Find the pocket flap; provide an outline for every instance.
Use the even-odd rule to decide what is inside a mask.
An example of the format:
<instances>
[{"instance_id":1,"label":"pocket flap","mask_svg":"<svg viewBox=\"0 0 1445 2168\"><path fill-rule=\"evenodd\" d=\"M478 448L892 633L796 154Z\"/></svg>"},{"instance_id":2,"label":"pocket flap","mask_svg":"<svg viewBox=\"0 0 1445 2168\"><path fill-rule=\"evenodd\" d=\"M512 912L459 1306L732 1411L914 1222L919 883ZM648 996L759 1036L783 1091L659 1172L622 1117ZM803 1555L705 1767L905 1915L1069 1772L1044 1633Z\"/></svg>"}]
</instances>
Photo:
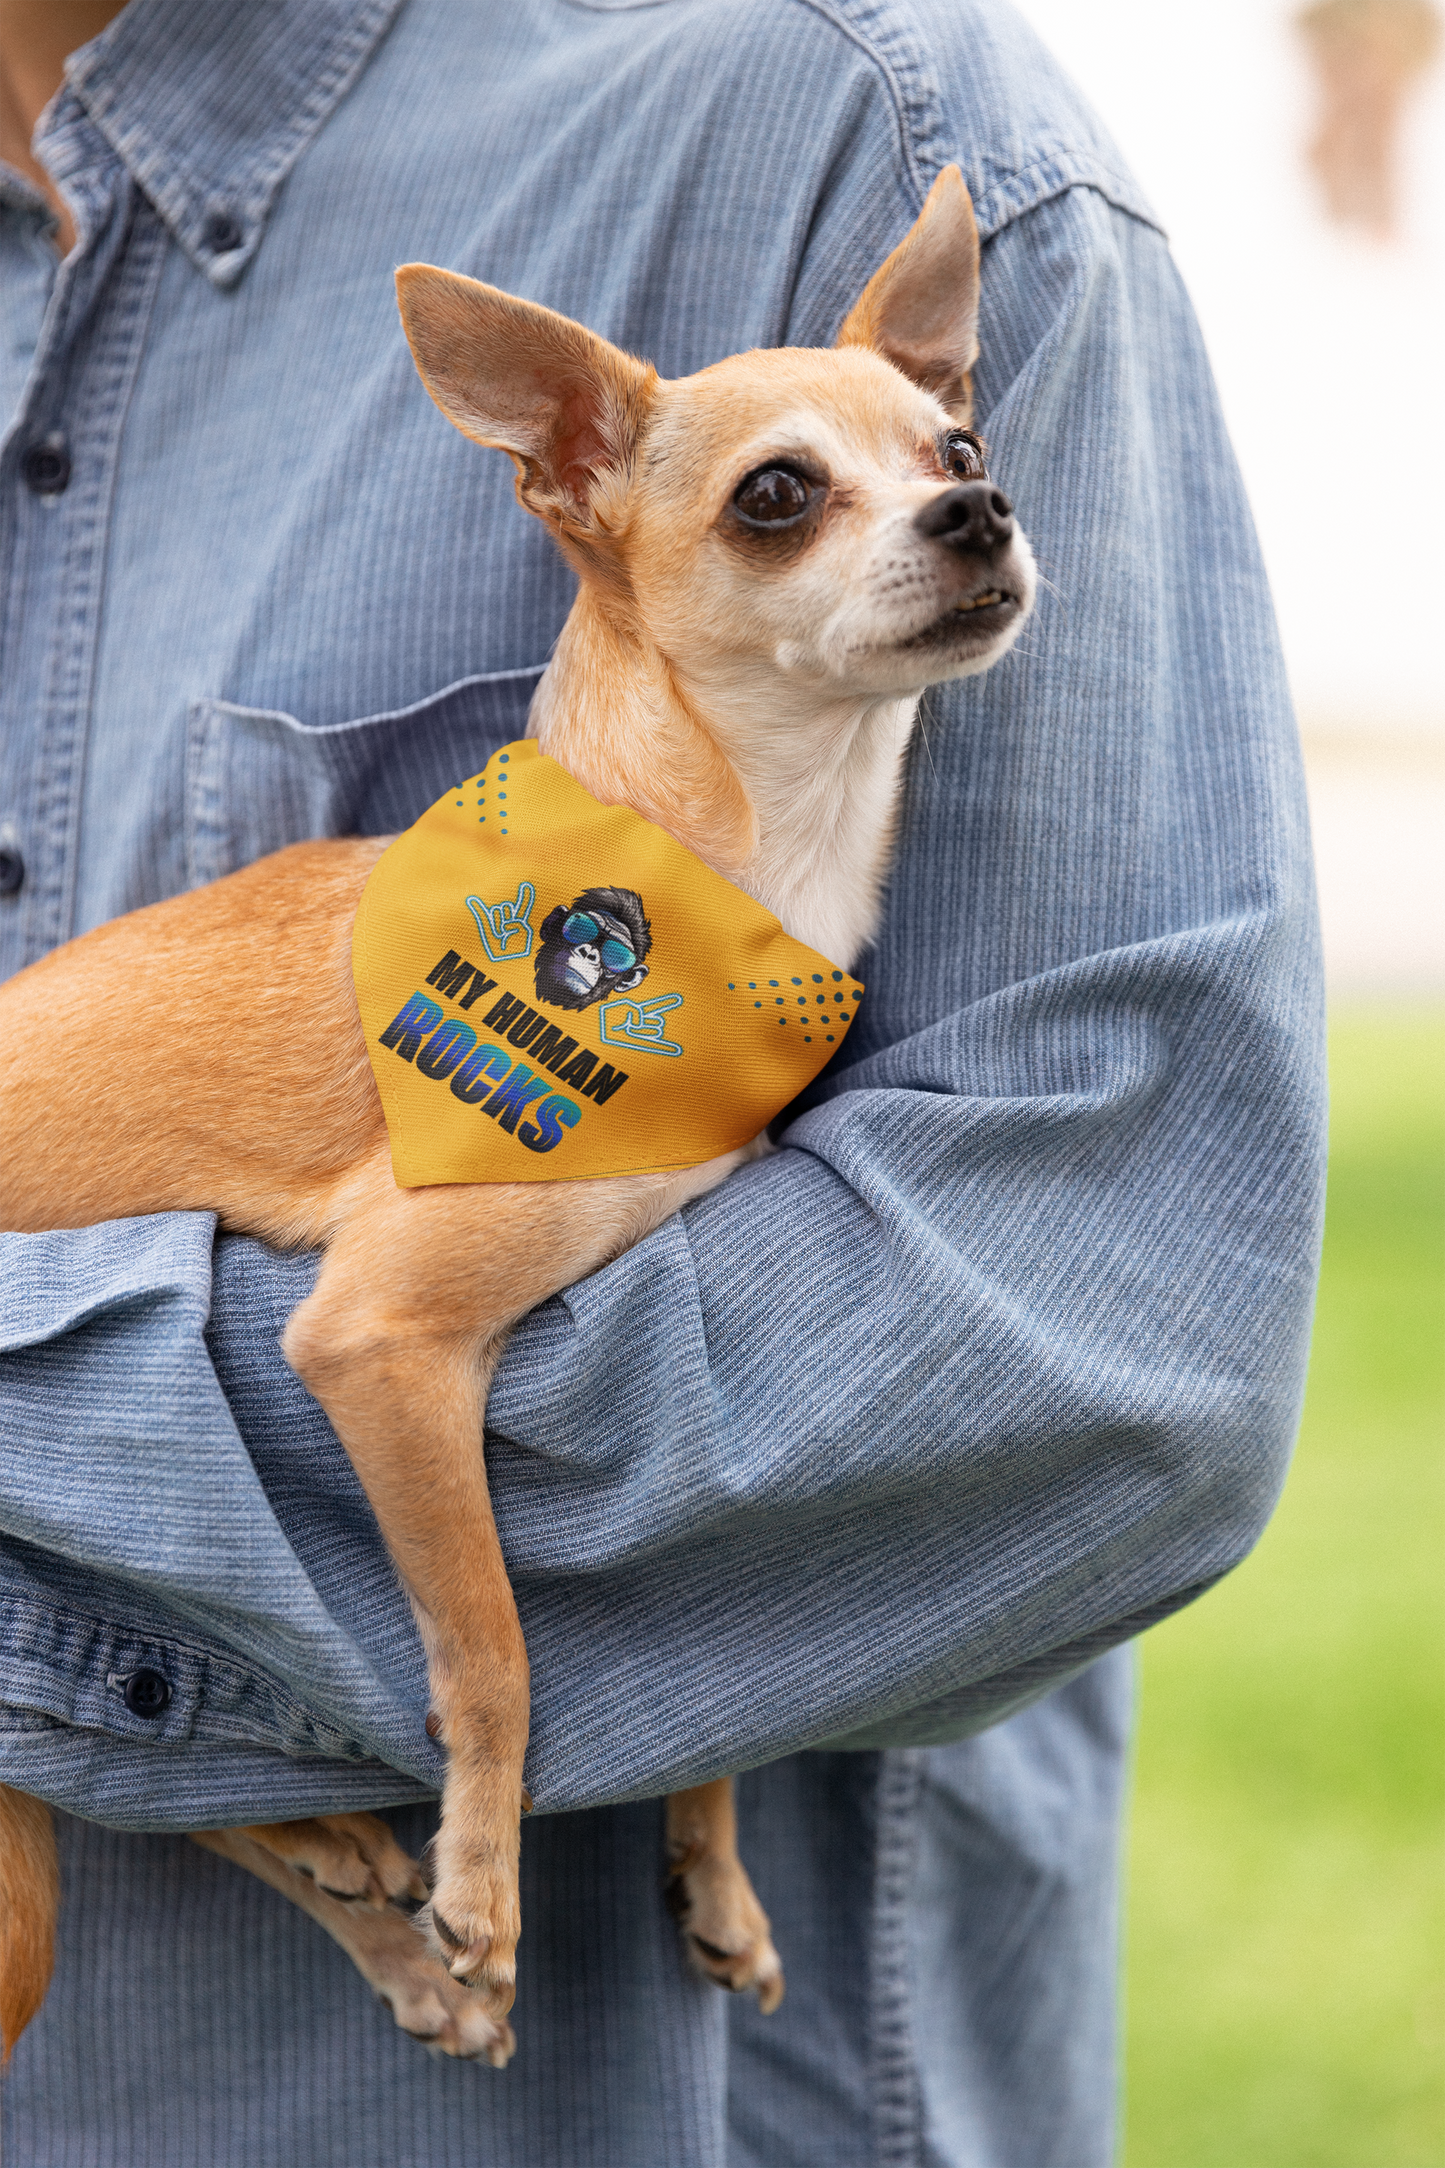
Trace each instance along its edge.
<instances>
[{"instance_id":1,"label":"pocket flap","mask_svg":"<svg viewBox=\"0 0 1445 2168\"><path fill-rule=\"evenodd\" d=\"M407 827L453 784L481 769L494 750L524 734L529 705L544 666L466 678L409 707L339 724L312 727L289 715L206 698L193 703L189 711L186 761L187 875L191 886L215 880L286 844L319 836L389 834Z\"/></svg>"}]
</instances>

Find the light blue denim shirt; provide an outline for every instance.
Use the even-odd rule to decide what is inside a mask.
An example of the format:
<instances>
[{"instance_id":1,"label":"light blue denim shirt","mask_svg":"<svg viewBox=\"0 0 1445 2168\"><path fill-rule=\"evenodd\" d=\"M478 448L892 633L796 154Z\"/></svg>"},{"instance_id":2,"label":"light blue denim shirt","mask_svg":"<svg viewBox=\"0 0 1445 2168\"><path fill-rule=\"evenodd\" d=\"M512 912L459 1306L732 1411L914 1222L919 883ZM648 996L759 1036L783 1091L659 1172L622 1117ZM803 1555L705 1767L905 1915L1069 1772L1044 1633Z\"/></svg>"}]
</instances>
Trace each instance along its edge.
<instances>
[{"instance_id":1,"label":"light blue denim shirt","mask_svg":"<svg viewBox=\"0 0 1445 2168\"><path fill-rule=\"evenodd\" d=\"M11 971L85 928L309 835L392 830L516 734L573 590L543 531L514 504L509 462L468 445L429 404L399 332L392 267L427 258L550 304L678 375L750 345L826 343L946 161L961 163L984 238L978 417L1049 583L1019 648L987 678L933 693L908 769L897 860L859 1022L768 1161L748 1169L517 1330L489 1406L491 1489L533 1663L530 1786L541 1810L642 1797L821 1743L900 1749L963 1737L1033 1700L1225 1573L1256 1539L1280 1486L1299 1407L1321 1216L1323 1101L1319 964L1302 781L1265 581L1195 325L1150 209L1074 93L1012 14L985 0L523 0L501 9L452 0L138 0L76 59L36 141L74 207L80 245L59 267L39 197L0 168L1 561L0 956ZM419 1641L348 1464L276 1345L315 1268L181 1216L5 1241L0 1298L0 1776L94 1818L155 1831L428 1797L438 1786ZM163 1671L172 1695L159 1719L131 1714L121 1684L139 1664ZM137 1057L181 1069L192 1056L161 1015L145 1019ZM248 954L197 957L221 1012Z\"/></svg>"},{"instance_id":2,"label":"light blue denim shirt","mask_svg":"<svg viewBox=\"0 0 1445 2168\"><path fill-rule=\"evenodd\" d=\"M5 637L0 807L26 879L0 906L6 964L306 834L387 831L517 733L572 589L543 531L514 505L509 462L471 447L430 406L400 335L389 274L399 259L430 258L557 306L677 375L748 344L824 343L946 159L960 158L987 238L978 392L983 428L1052 586L1020 650L986 679L934 694L910 765L897 867L860 1022L772 1161L745 1172L517 1333L491 1399L493 1487L537 1675L530 1785L540 1805L637 1794L824 1738L956 1736L1037 1691L1215 1578L1247 1549L1276 1494L1297 1410L1317 1241L1320 1181L1319 993L1302 790L1265 586L1197 340L1160 236L1069 96L997 11L755 5L503 9L478 39L473 9L328 3L279 40L243 10L143 4L83 54L43 133L46 162L76 198L82 245L56 272L36 200L12 184L5 205ZM209 1223L180 1217L9 1244L1 1506L22 1662L5 1699L79 1728L46 1741L44 1772L56 1796L139 1824L357 1800L435 1785L416 1640L341 1470L325 1493L285 1482L320 1418L282 1369L273 1338L313 1267L226 1243L213 1302ZM133 1667L138 1636L175 1687L160 1724L132 1717L107 1677ZM26 487L42 446L64 449L66 489ZM246 953L197 959L221 1008ZM161 1016L147 1021L145 1059L185 1063Z\"/></svg>"}]
</instances>

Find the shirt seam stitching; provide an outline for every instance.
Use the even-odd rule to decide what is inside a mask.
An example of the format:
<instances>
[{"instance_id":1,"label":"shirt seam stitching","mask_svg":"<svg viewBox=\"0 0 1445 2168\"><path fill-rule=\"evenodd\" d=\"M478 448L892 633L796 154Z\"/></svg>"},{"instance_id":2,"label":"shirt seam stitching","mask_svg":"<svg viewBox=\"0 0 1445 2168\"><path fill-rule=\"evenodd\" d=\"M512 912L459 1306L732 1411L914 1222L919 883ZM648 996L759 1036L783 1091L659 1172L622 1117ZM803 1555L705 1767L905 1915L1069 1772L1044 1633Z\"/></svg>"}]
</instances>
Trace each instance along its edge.
<instances>
[{"instance_id":1,"label":"shirt seam stitching","mask_svg":"<svg viewBox=\"0 0 1445 2168\"><path fill-rule=\"evenodd\" d=\"M1163 227L1144 202L1136 186L1089 147L1063 137L1026 165L1002 170L973 208L986 239L1056 196L1078 186L1092 189L1117 209L1163 235ZM929 158L913 119L914 106L932 106L932 132L940 132L942 117L933 88L916 72L912 75L915 94L911 99L903 84L904 64L885 54L860 26L852 22L834 0L795 0L795 4L812 12L860 51L886 85L899 137L901 157L919 210L931 184L945 162ZM1032 184L1038 189L1030 201L1013 205L1000 217L1009 193ZM1058 170L1068 164L1076 169L1070 172Z\"/></svg>"}]
</instances>

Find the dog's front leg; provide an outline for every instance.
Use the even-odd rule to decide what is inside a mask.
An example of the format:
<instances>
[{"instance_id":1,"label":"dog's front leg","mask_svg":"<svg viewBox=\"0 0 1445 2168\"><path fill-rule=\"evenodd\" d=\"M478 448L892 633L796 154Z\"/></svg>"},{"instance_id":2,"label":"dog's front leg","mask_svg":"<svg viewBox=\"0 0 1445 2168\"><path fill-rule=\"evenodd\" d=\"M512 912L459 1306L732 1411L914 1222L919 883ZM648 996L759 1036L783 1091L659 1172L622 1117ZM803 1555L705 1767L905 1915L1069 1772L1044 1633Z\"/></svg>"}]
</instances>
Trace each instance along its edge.
<instances>
[{"instance_id":1,"label":"dog's front leg","mask_svg":"<svg viewBox=\"0 0 1445 2168\"><path fill-rule=\"evenodd\" d=\"M428 1651L434 1723L449 1756L429 1923L454 1977L480 1989L497 2017L512 2007L518 1925L517 1873L530 1695L527 1655L493 1519L482 1446L486 1394L509 1329L529 1309L631 1246L689 1198L708 1190L750 1154L741 1151L676 1174L643 1175L608 1181L398 1189L384 1149L362 1167L337 1199L334 1230L315 1289L290 1320L283 1344L287 1359L324 1407L356 1468L413 1603Z\"/></svg>"},{"instance_id":2,"label":"dog's front leg","mask_svg":"<svg viewBox=\"0 0 1445 2168\"><path fill-rule=\"evenodd\" d=\"M363 1286L333 1249L312 1295L293 1317L284 1342L288 1359L325 1408L363 1483L416 1612L428 1654L433 1729L449 1754L442 1824L434 1849L436 1871L429 1925L454 1977L480 1990L492 2015L502 2018L513 2004L519 1915L517 1884L523 1764L529 1725L529 1665L488 1497L482 1442L485 1391L500 1345L479 1347L409 1304L406 1262L390 1258L384 1289L370 1272Z\"/></svg>"}]
</instances>

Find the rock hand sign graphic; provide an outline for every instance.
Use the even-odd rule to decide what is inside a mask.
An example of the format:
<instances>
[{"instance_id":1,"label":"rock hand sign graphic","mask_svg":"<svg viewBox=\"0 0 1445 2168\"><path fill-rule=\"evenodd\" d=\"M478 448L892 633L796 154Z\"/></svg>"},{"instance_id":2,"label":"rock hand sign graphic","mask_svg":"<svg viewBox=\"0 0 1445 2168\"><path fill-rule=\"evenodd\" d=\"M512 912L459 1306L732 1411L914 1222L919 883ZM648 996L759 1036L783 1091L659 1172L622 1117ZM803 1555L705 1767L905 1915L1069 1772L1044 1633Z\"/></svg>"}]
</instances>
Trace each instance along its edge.
<instances>
[{"instance_id":1,"label":"rock hand sign graphic","mask_svg":"<svg viewBox=\"0 0 1445 2168\"><path fill-rule=\"evenodd\" d=\"M530 882L519 883L515 899L489 905L476 895L466 897L467 908L472 913L487 957L494 964L530 958L534 938L530 915L535 898L535 890Z\"/></svg>"}]
</instances>

